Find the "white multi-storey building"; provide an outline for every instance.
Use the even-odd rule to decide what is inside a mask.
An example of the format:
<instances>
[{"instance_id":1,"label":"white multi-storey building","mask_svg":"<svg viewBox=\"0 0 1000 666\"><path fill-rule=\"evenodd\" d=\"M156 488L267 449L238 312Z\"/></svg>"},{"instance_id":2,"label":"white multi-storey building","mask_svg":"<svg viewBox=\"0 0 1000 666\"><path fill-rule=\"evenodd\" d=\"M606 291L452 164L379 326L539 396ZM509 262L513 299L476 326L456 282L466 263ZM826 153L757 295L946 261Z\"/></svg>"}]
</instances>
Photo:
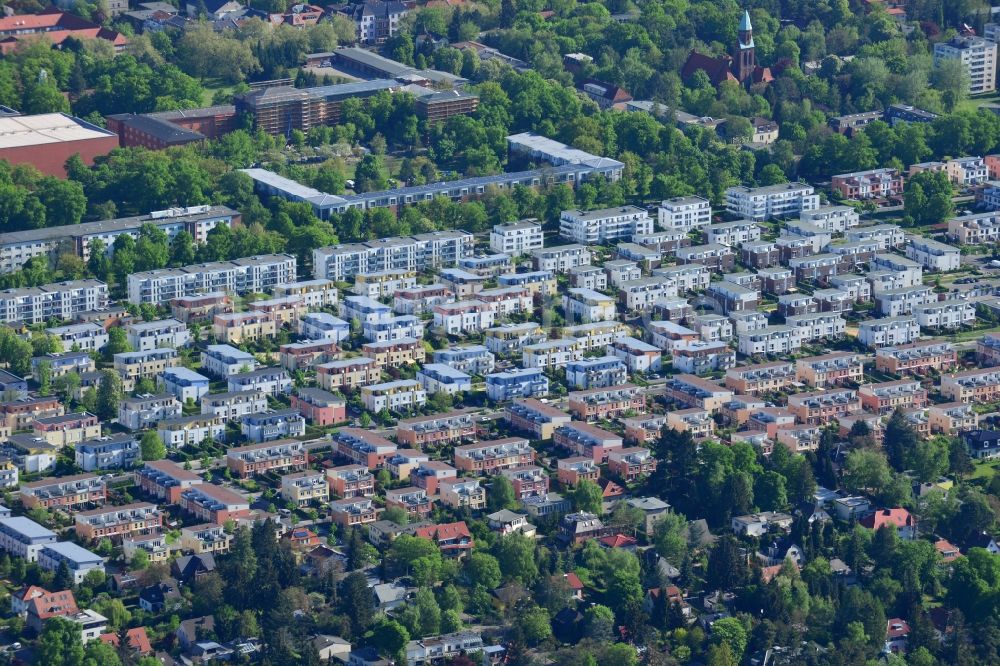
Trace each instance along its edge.
<instances>
[{"instance_id":1,"label":"white multi-storey building","mask_svg":"<svg viewBox=\"0 0 1000 666\"><path fill-rule=\"evenodd\" d=\"M948 299L914 306L913 314L921 328L954 329L973 324L976 318L975 306L969 301L961 299Z\"/></svg>"},{"instance_id":2,"label":"white multi-storey building","mask_svg":"<svg viewBox=\"0 0 1000 666\"><path fill-rule=\"evenodd\" d=\"M652 233L653 223L645 209L632 206L587 211L577 210L563 210L560 217L560 235L571 241L584 244L596 244L619 240L630 240L634 234Z\"/></svg>"},{"instance_id":3,"label":"white multi-storey building","mask_svg":"<svg viewBox=\"0 0 1000 666\"><path fill-rule=\"evenodd\" d=\"M842 337L846 330L846 322L838 313L818 312L786 317L786 325L795 329L802 343L826 339L832 339Z\"/></svg>"},{"instance_id":4,"label":"white multi-storey building","mask_svg":"<svg viewBox=\"0 0 1000 666\"><path fill-rule=\"evenodd\" d=\"M717 223L706 226L703 230L706 243L723 245L731 247L738 246L744 243L760 240L763 229L756 222L749 220L737 220L737 221Z\"/></svg>"},{"instance_id":5,"label":"white multi-storey building","mask_svg":"<svg viewBox=\"0 0 1000 666\"><path fill-rule=\"evenodd\" d=\"M802 183L790 183L752 188L741 186L726 188L726 204L728 213L744 218L759 221L783 217L798 216L801 212L819 208L819 197L812 186Z\"/></svg>"},{"instance_id":6,"label":"white multi-storey building","mask_svg":"<svg viewBox=\"0 0 1000 666\"><path fill-rule=\"evenodd\" d=\"M499 252L514 256L526 254L534 250L543 248L544 242L541 225L537 220L530 219L506 224L498 224L493 227L490 237L490 248L495 252Z\"/></svg>"},{"instance_id":7,"label":"white multi-storey building","mask_svg":"<svg viewBox=\"0 0 1000 666\"><path fill-rule=\"evenodd\" d=\"M108 304L108 286L102 282L89 279L63 282L35 287L9 289L0 291L0 323L22 322L29 325L39 324L51 320L70 320L80 313L106 308Z\"/></svg>"},{"instance_id":8,"label":"white multi-storey building","mask_svg":"<svg viewBox=\"0 0 1000 666\"><path fill-rule=\"evenodd\" d=\"M915 316L892 317L862 321L859 325L858 340L870 348L876 348L906 344L914 341L920 337L920 327Z\"/></svg>"},{"instance_id":9,"label":"white multi-storey building","mask_svg":"<svg viewBox=\"0 0 1000 666\"><path fill-rule=\"evenodd\" d=\"M935 63L948 60L957 60L963 64L969 76L969 93L976 94L990 92L996 89L996 76L997 44L982 38L973 36L957 36L946 42L941 42L934 45L934 59Z\"/></svg>"},{"instance_id":10,"label":"white multi-storey building","mask_svg":"<svg viewBox=\"0 0 1000 666\"><path fill-rule=\"evenodd\" d=\"M619 300L624 303L627 310L642 310L650 308L659 300L678 297L678 290L677 283L666 277L653 276L625 282L620 285Z\"/></svg>"},{"instance_id":11,"label":"white multi-storey building","mask_svg":"<svg viewBox=\"0 0 1000 666\"><path fill-rule=\"evenodd\" d=\"M911 236L907 239L906 256L910 259L917 262L925 269L931 271L950 271L959 269L961 264L961 256L959 248L931 239L921 237Z\"/></svg>"},{"instance_id":12,"label":"white multi-storey building","mask_svg":"<svg viewBox=\"0 0 1000 666\"><path fill-rule=\"evenodd\" d=\"M173 299L213 291L227 291L241 294L250 293L270 292L275 286L296 281L296 261L294 256L287 254L277 254L244 258L228 261L192 265L180 268L157 270L135 273L128 276L128 300L133 303L163 304Z\"/></svg>"},{"instance_id":13,"label":"white multi-storey building","mask_svg":"<svg viewBox=\"0 0 1000 666\"><path fill-rule=\"evenodd\" d=\"M563 273L574 267L588 265L592 263L592 253L585 247L578 244L572 244L553 248L545 248L532 251L531 254L535 270L540 271L549 271L555 273Z\"/></svg>"},{"instance_id":14,"label":"white multi-storey building","mask_svg":"<svg viewBox=\"0 0 1000 666\"><path fill-rule=\"evenodd\" d=\"M135 351L146 351L158 348L167 347L177 348L188 344L191 339L190 333L186 325L176 319L170 318L162 320L143 322L138 322L127 325L125 328L129 343Z\"/></svg>"},{"instance_id":15,"label":"white multi-storey building","mask_svg":"<svg viewBox=\"0 0 1000 666\"><path fill-rule=\"evenodd\" d=\"M902 246L905 241L905 235L903 231L898 225L890 224L881 224L856 228L846 231L845 236L849 242L868 241L877 243L880 250L887 251L893 248Z\"/></svg>"},{"instance_id":16,"label":"white multi-storey building","mask_svg":"<svg viewBox=\"0 0 1000 666\"><path fill-rule=\"evenodd\" d=\"M46 333L59 339L64 349L76 350L92 352L102 349L109 342L109 333L101 326L92 322L74 324L46 329Z\"/></svg>"},{"instance_id":17,"label":"white multi-storey building","mask_svg":"<svg viewBox=\"0 0 1000 666\"><path fill-rule=\"evenodd\" d=\"M563 298L563 305L567 321L581 321L585 323L600 321L613 321L618 317L614 299L591 289L583 288L571 288Z\"/></svg>"},{"instance_id":18,"label":"white multi-storey building","mask_svg":"<svg viewBox=\"0 0 1000 666\"><path fill-rule=\"evenodd\" d=\"M710 202L706 199L694 196L672 198L662 201L658 209L658 227L665 230L676 230L686 232L702 227L711 223L711 217L712 211Z\"/></svg>"},{"instance_id":19,"label":"white multi-storey building","mask_svg":"<svg viewBox=\"0 0 1000 666\"><path fill-rule=\"evenodd\" d=\"M948 236L962 245L972 245L990 243L1000 240L1000 212L987 212L979 214L963 215L948 220Z\"/></svg>"},{"instance_id":20,"label":"white multi-storey building","mask_svg":"<svg viewBox=\"0 0 1000 666\"><path fill-rule=\"evenodd\" d=\"M350 281L358 274L388 270L402 270L416 272L457 265L459 259L474 255L474 238L472 234L460 230L456 231L440 231L403 238L385 238L358 244L323 247L313 251L314 278L324 278L339 282Z\"/></svg>"},{"instance_id":21,"label":"white multi-storey building","mask_svg":"<svg viewBox=\"0 0 1000 666\"><path fill-rule=\"evenodd\" d=\"M738 337L738 351L742 354L747 356L768 354L773 355L791 353L801 348L801 342L798 331L791 326L779 325L771 325L763 329L741 333Z\"/></svg>"},{"instance_id":22,"label":"white multi-storey building","mask_svg":"<svg viewBox=\"0 0 1000 666\"><path fill-rule=\"evenodd\" d=\"M854 227L858 226L860 222L860 217L857 211L849 206L821 206L812 210L800 210L799 219L804 222L810 223L831 233L843 233Z\"/></svg>"}]
</instances>

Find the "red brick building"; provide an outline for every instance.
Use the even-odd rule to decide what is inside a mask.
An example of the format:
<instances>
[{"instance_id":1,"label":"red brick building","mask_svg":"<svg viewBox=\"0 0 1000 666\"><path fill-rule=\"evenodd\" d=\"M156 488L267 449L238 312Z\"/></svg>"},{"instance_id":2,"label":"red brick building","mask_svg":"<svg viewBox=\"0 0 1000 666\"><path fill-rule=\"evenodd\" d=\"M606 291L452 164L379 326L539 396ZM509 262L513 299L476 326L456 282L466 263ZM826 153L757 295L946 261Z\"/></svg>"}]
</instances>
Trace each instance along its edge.
<instances>
[{"instance_id":1,"label":"red brick building","mask_svg":"<svg viewBox=\"0 0 1000 666\"><path fill-rule=\"evenodd\" d=\"M308 462L308 455L302 441L291 439L283 439L257 444L232 448L227 451L226 462L229 469L242 478L273 471L281 473L305 468Z\"/></svg>"},{"instance_id":2,"label":"red brick building","mask_svg":"<svg viewBox=\"0 0 1000 666\"><path fill-rule=\"evenodd\" d=\"M66 510L73 510L91 504L103 504L106 500L106 485L102 478L95 474L86 473L55 478L48 478L20 485L20 498L25 509L42 508L58 508Z\"/></svg>"},{"instance_id":3,"label":"red brick building","mask_svg":"<svg viewBox=\"0 0 1000 666\"><path fill-rule=\"evenodd\" d=\"M245 497L233 491L211 484L203 484L187 488L180 495L178 504L183 511L191 514L199 520L216 524L222 524L231 519L234 520L247 517L250 513L249 500Z\"/></svg>"},{"instance_id":4,"label":"red brick building","mask_svg":"<svg viewBox=\"0 0 1000 666\"><path fill-rule=\"evenodd\" d=\"M164 500L169 504L178 504L182 492L186 489L203 483L203 479L192 471L186 470L180 466L167 460L145 462L145 466L136 472L137 483L143 492L156 498Z\"/></svg>"},{"instance_id":5,"label":"red brick building","mask_svg":"<svg viewBox=\"0 0 1000 666\"><path fill-rule=\"evenodd\" d=\"M299 388L290 399L292 408L296 410L311 424L325 426L341 423L347 420L346 409L346 404L344 400L325 390L314 388Z\"/></svg>"},{"instance_id":6,"label":"red brick building","mask_svg":"<svg viewBox=\"0 0 1000 666\"><path fill-rule=\"evenodd\" d=\"M51 113L28 116L10 116L0 118L0 158L12 164L30 164L44 174L62 178L66 177L65 163L72 156L78 154L86 165L92 165L96 157L105 155L118 146L118 138L114 134L78 118L60 113ZM5 42L0 41L0 51L4 52ZM1 23L9 19L0 19Z\"/></svg>"}]
</instances>

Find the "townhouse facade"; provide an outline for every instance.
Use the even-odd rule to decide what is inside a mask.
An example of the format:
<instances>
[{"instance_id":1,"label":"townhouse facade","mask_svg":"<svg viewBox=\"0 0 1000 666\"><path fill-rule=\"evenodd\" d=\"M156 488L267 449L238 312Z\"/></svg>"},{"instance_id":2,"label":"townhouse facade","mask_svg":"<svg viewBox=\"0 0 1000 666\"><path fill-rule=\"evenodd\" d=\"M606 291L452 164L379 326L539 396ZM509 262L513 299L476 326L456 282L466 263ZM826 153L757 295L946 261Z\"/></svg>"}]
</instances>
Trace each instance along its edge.
<instances>
[{"instance_id":1,"label":"townhouse facade","mask_svg":"<svg viewBox=\"0 0 1000 666\"><path fill-rule=\"evenodd\" d=\"M90 504L103 504L107 497L106 484L101 476L91 473L86 473L53 478L46 478L20 485L19 495L22 503L26 509L61 509L67 511L73 511Z\"/></svg>"},{"instance_id":2,"label":"townhouse facade","mask_svg":"<svg viewBox=\"0 0 1000 666\"><path fill-rule=\"evenodd\" d=\"M174 269L164 269L133 273L128 276L128 298L130 302L139 304L143 303L164 304L176 298L187 297L210 291L224 291L242 294L251 293L269 292L277 285L296 281L296 261L293 255L279 254L244 258L230 261L191 265Z\"/></svg>"},{"instance_id":3,"label":"townhouse facade","mask_svg":"<svg viewBox=\"0 0 1000 666\"><path fill-rule=\"evenodd\" d=\"M278 440L227 449L226 457L226 465L235 474L241 478L245 478L274 471L277 472L294 471L304 468L308 462L308 454L302 442L297 440L289 439Z\"/></svg>"},{"instance_id":4,"label":"townhouse facade","mask_svg":"<svg viewBox=\"0 0 1000 666\"><path fill-rule=\"evenodd\" d=\"M645 393L640 386L632 384L622 384L609 387L570 392L568 398L568 411L574 416L582 421L590 421L616 418L631 413L643 413L646 409L646 400Z\"/></svg>"},{"instance_id":5,"label":"townhouse facade","mask_svg":"<svg viewBox=\"0 0 1000 666\"><path fill-rule=\"evenodd\" d=\"M534 464L535 452L526 438L518 437L509 437L496 440L481 441L471 444L455 447L453 461L455 468L463 473L474 474L493 475L505 470Z\"/></svg>"},{"instance_id":6,"label":"townhouse facade","mask_svg":"<svg viewBox=\"0 0 1000 666\"><path fill-rule=\"evenodd\" d=\"M957 362L957 353L950 342L938 340L924 340L901 345L880 348L875 350L875 366L878 371L901 375L922 375L931 370L940 371L954 367Z\"/></svg>"}]
</instances>

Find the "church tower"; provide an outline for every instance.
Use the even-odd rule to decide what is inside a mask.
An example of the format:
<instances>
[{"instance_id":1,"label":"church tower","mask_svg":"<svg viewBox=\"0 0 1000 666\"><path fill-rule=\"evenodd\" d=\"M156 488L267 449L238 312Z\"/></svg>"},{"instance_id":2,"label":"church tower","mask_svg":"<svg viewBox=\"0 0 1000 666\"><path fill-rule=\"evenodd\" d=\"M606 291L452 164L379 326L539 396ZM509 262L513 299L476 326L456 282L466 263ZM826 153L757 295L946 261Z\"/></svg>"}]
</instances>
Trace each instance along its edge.
<instances>
[{"instance_id":1,"label":"church tower","mask_svg":"<svg viewBox=\"0 0 1000 666\"><path fill-rule=\"evenodd\" d=\"M741 83L751 76L756 67L755 48L752 32L752 27L749 13L746 9L738 30L738 40L733 53L733 74Z\"/></svg>"}]
</instances>

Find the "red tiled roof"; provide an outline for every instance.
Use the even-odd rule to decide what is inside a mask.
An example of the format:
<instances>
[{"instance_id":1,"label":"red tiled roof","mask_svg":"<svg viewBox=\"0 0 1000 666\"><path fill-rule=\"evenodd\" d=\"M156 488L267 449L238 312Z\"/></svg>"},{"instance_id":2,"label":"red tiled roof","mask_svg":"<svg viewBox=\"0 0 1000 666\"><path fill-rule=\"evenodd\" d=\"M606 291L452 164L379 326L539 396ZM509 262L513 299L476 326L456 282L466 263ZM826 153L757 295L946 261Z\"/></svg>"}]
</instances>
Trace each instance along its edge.
<instances>
[{"instance_id":1,"label":"red tiled roof","mask_svg":"<svg viewBox=\"0 0 1000 666\"><path fill-rule=\"evenodd\" d=\"M620 534L616 534L601 538L600 543L610 548L619 548L633 546L637 544L637 540L635 538Z\"/></svg>"},{"instance_id":2,"label":"red tiled roof","mask_svg":"<svg viewBox=\"0 0 1000 666\"><path fill-rule=\"evenodd\" d=\"M602 495L604 498L615 497L623 495L625 491L620 485L609 479L600 479L598 482L602 489Z\"/></svg>"},{"instance_id":3,"label":"red tiled roof","mask_svg":"<svg viewBox=\"0 0 1000 666\"><path fill-rule=\"evenodd\" d=\"M893 639L907 637L910 632L910 628L908 624L905 620L898 618L892 618L887 621L887 634L888 638Z\"/></svg>"},{"instance_id":4,"label":"red tiled roof","mask_svg":"<svg viewBox=\"0 0 1000 666\"><path fill-rule=\"evenodd\" d=\"M737 81L736 77L732 73L731 68L732 62L730 56L714 57L691 50L687 60L682 68L681 77L685 80L699 70L705 71L712 83L716 86L726 80Z\"/></svg>"},{"instance_id":5,"label":"red tiled roof","mask_svg":"<svg viewBox=\"0 0 1000 666\"><path fill-rule=\"evenodd\" d=\"M575 572L571 572L564 574L564 578L571 589L577 591L584 589L584 585Z\"/></svg>"},{"instance_id":6,"label":"red tiled roof","mask_svg":"<svg viewBox=\"0 0 1000 666\"><path fill-rule=\"evenodd\" d=\"M865 527L876 530L885 525L894 525L898 528L909 527L913 527L913 519L910 513L904 508L895 508L893 509L881 509L872 514L861 519L860 524Z\"/></svg>"},{"instance_id":7,"label":"red tiled roof","mask_svg":"<svg viewBox=\"0 0 1000 666\"><path fill-rule=\"evenodd\" d=\"M141 655L151 654L153 650L144 626L127 630L126 635L128 639L129 646ZM120 645L119 635L113 633L103 634L99 637L101 641L116 648Z\"/></svg>"},{"instance_id":8,"label":"red tiled roof","mask_svg":"<svg viewBox=\"0 0 1000 666\"><path fill-rule=\"evenodd\" d=\"M64 616L77 613L79 609L72 591L64 590L36 597L30 600L27 612L32 613L42 620L58 616Z\"/></svg>"},{"instance_id":9,"label":"red tiled roof","mask_svg":"<svg viewBox=\"0 0 1000 666\"><path fill-rule=\"evenodd\" d=\"M445 541L464 537L471 539L471 534L464 520L459 522L427 526L420 528L414 531L415 536L424 538L435 541Z\"/></svg>"}]
</instances>

